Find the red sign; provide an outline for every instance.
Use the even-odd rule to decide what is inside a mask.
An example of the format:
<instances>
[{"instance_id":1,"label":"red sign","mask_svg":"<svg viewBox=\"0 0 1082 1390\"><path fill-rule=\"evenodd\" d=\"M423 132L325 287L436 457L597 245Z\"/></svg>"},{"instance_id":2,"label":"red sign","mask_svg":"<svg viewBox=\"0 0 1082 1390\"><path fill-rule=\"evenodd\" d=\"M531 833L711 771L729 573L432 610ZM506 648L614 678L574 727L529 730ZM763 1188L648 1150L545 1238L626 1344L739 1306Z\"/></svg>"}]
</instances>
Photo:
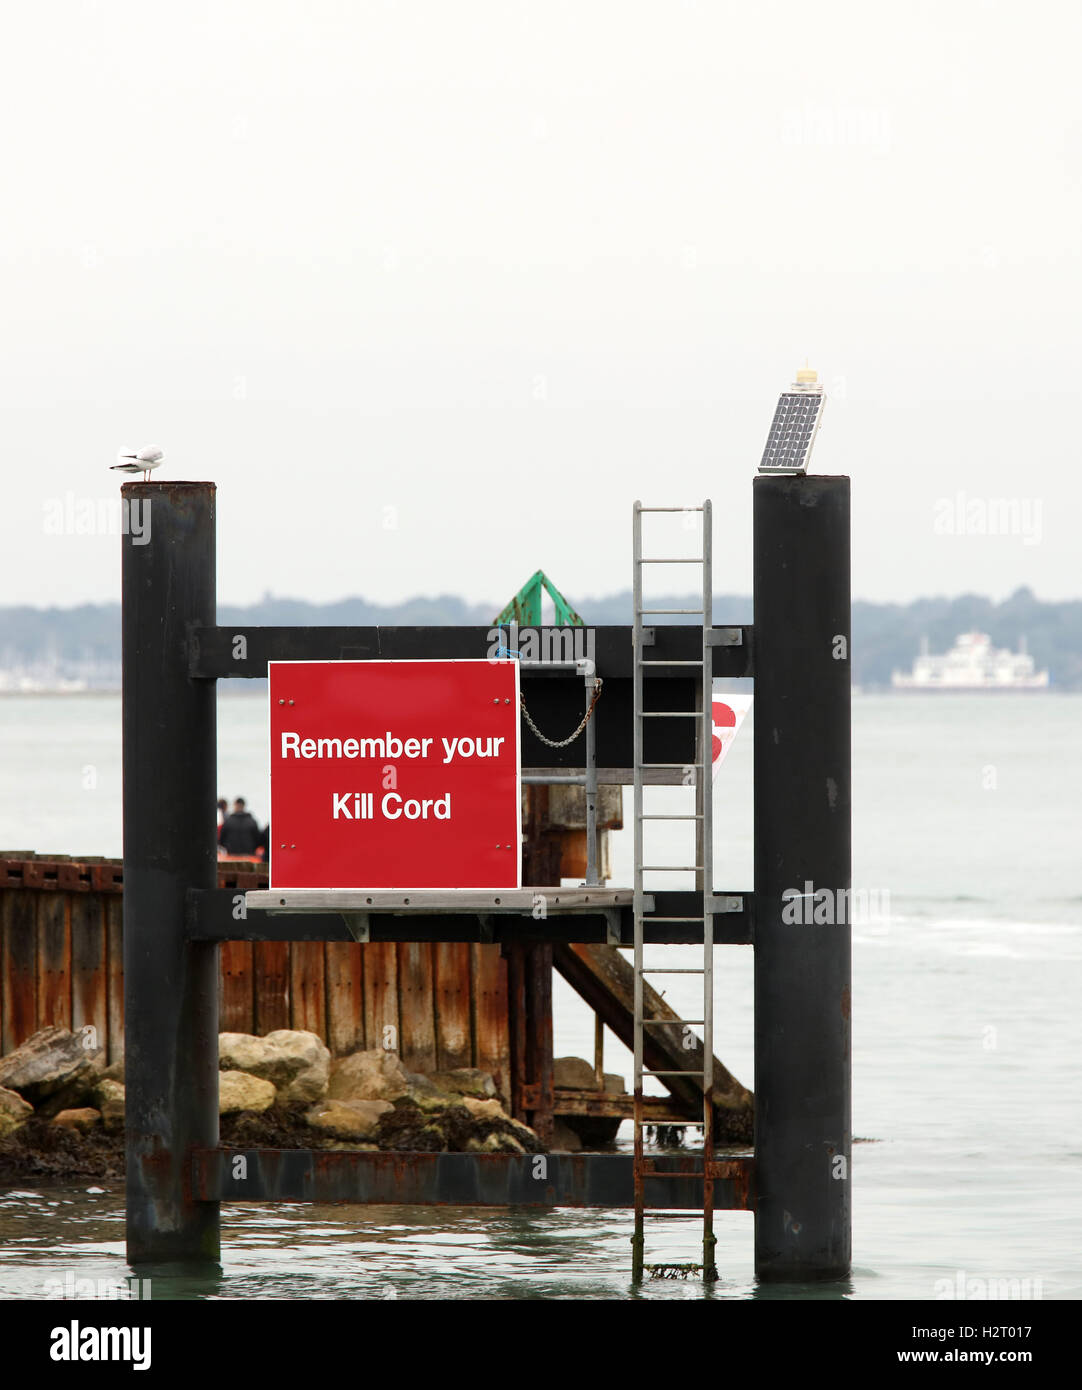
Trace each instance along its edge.
<instances>
[{"instance_id":1,"label":"red sign","mask_svg":"<svg viewBox=\"0 0 1082 1390\"><path fill-rule=\"evenodd\" d=\"M520 885L520 794L518 665L512 660L270 662L270 804L271 888L516 887Z\"/></svg>"}]
</instances>

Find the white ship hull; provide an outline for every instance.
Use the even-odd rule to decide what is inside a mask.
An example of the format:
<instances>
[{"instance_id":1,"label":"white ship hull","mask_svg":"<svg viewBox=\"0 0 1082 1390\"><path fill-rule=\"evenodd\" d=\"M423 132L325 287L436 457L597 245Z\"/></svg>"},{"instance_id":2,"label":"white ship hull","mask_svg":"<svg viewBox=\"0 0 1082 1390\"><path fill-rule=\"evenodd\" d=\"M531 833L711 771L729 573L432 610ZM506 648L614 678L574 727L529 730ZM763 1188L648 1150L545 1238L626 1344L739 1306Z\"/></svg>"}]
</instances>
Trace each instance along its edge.
<instances>
[{"instance_id":1,"label":"white ship hull","mask_svg":"<svg viewBox=\"0 0 1082 1390\"><path fill-rule=\"evenodd\" d=\"M1009 693L1032 693L1046 691L1051 687L1047 672L1033 678L1009 681L989 681L955 682L924 680L895 673L892 677L892 689L897 691L923 693L986 693L990 692Z\"/></svg>"},{"instance_id":2,"label":"white ship hull","mask_svg":"<svg viewBox=\"0 0 1082 1390\"><path fill-rule=\"evenodd\" d=\"M1033 659L1023 650L1016 654L1004 649L994 649L987 634L973 632L960 635L950 651L941 655L929 655L925 649L914 663L911 673L893 672L892 689L905 692L936 693L1034 693L1048 690L1050 683L1049 671L1036 671Z\"/></svg>"}]
</instances>

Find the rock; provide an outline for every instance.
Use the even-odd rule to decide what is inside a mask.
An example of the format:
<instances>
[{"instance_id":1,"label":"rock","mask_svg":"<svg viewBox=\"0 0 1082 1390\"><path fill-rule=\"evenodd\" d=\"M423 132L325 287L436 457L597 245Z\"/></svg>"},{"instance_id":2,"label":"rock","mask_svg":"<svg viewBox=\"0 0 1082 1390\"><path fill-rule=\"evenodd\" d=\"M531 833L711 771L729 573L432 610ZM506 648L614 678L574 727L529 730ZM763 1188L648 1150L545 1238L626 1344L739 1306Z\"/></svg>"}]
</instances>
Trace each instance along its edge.
<instances>
[{"instance_id":1,"label":"rock","mask_svg":"<svg viewBox=\"0 0 1082 1390\"><path fill-rule=\"evenodd\" d=\"M0 1139L20 1127L33 1113L33 1107L15 1091L0 1087Z\"/></svg>"},{"instance_id":2,"label":"rock","mask_svg":"<svg viewBox=\"0 0 1082 1390\"><path fill-rule=\"evenodd\" d=\"M125 1088L123 1084L110 1079L99 1080L95 1093L95 1104L101 1115L104 1129L110 1133L122 1130L124 1126L125 1110Z\"/></svg>"},{"instance_id":3,"label":"rock","mask_svg":"<svg viewBox=\"0 0 1082 1390\"><path fill-rule=\"evenodd\" d=\"M556 1152L580 1152L583 1148L582 1141L578 1134L560 1119L554 1119L551 1148Z\"/></svg>"},{"instance_id":4,"label":"rock","mask_svg":"<svg viewBox=\"0 0 1082 1390\"><path fill-rule=\"evenodd\" d=\"M72 1130L82 1133L88 1132L102 1122L102 1115L100 1111L91 1107L64 1109L56 1115L52 1122L55 1126Z\"/></svg>"},{"instance_id":5,"label":"rock","mask_svg":"<svg viewBox=\"0 0 1082 1390\"><path fill-rule=\"evenodd\" d=\"M412 1087L410 1092L396 1100L392 1109L381 1116L378 1137L379 1147L385 1151L413 1150L431 1152L542 1152L540 1141L530 1128L509 1118L497 1100L445 1094L433 1096Z\"/></svg>"},{"instance_id":6,"label":"rock","mask_svg":"<svg viewBox=\"0 0 1082 1390\"><path fill-rule=\"evenodd\" d=\"M529 1126L524 1123L510 1117L504 1122L509 1128L507 1132L512 1134L525 1152L543 1152L542 1146L535 1131Z\"/></svg>"},{"instance_id":7,"label":"rock","mask_svg":"<svg viewBox=\"0 0 1082 1390\"><path fill-rule=\"evenodd\" d=\"M492 1075L480 1069L472 1068L458 1068L430 1073L429 1080L443 1091L465 1096L471 1096L482 1100L497 1096L497 1089Z\"/></svg>"},{"instance_id":8,"label":"rock","mask_svg":"<svg viewBox=\"0 0 1082 1390\"><path fill-rule=\"evenodd\" d=\"M414 1073L407 1073L410 1085L404 1096L413 1100L421 1110L427 1113L438 1112L462 1104L464 1099L461 1095L440 1089L425 1075Z\"/></svg>"},{"instance_id":9,"label":"rock","mask_svg":"<svg viewBox=\"0 0 1082 1390\"><path fill-rule=\"evenodd\" d=\"M0 1059L0 1087L16 1091L34 1106L61 1090L70 1088L82 1078L87 1078L95 1072L95 1064L101 1053L101 1049L87 1049L84 1036L58 1026L50 1026L34 1034L13 1051Z\"/></svg>"},{"instance_id":10,"label":"rock","mask_svg":"<svg viewBox=\"0 0 1082 1390\"><path fill-rule=\"evenodd\" d=\"M488 1134L484 1139L472 1138L468 1141L467 1152L490 1153L498 1153L502 1152L523 1154L527 1151L522 1144L511 1134L494 1131Z\"/></svg>"},{"instance_id":11,"label":"rock","mask_svg":"<svg viewBox=\"0 0 1082 1390\"><path fill-rule=\"evenodd\" d=\"M475 1119L502 1120L509 1120L508 1115L497 1099L482 1100L469 1096L461 1097L461 1103Z\"/></svg>"},{"instance_id":12,"label":"rock","mask_svg":"<svg viewBox=\"0 0 1082 1390\"><path fill-rule=\"evenodd\" d=\"M390 1102L378 1100L345 1101L330 1100L320 1102L307 1111L305 1117L308 1124L337 1138L367 1140L375 1138L378 1134L380 1117L394 1108Z\"/></svg>"},{"instance_id":13,"label":"rock","mask_svg":"<svg viewBox=\"0 0 1082 1390\"><path fill-rule=\"evenodd\" d=\"M556 1087L567 1088L597 1090L594 1067L584 1059L577 1057L563 1057L554 1059L553 1068L553 1082Z\"/></svg>"},{"instance_id":14,"label":"rock","mask_svg":"<svg viewBox=\"0 0 1082 1390\"><path fill-rule=\"evenodd\" d=\"M240 1070L228 1070L219 1072L219 1115L245 1111L258 1113L269 1109L277 1099L276 1087L269 1081ZM103 1083L107 1085L114 1085L117 1083Z\"/></svg>"},{"instance_id":15,"label":"rock","mask_svg":"<svg viewBox=\"0 0 1082 1390\"><path fill-rule=\"evenodd\" d=\"M45 1119L52 1119L66 1109L90 1107L94 1105L97 1088L104 1075L97 1064L92 1062L89 1069L79 1072L70 1080L53 1093L38 1101L35 1107L37 1117Z\"/></svg>"},{"instance_id":16,"label":"rock","mask_svg":"<svg viewBox=\"0 0 1082 1390\"><path fill-rule=\"evenodd\" d=\"M100 1074L103 1079L114 1080L123 1083L125 1082L124 1057L123 1053L119 1058L107 1066Z\"/></svg>"},{"instance_id":17,"label":"rock","mask_svg":"<svg viewBox=\"0 0 1082 1390\"><path fill-rule=\"evenodd\" d=\"M327 1091L330 1069L330 1052L320 1038L309 1030L274 1030L263 1037L240 1033L220 1033L219 1038L219 1067L223 1072L235 1070L266 1080L276 1088L280 1102L286 1105L311 1104L322 1099Z\"/></svg>"},{"instance_id":18,"label":"rock","mask_svg":"<svg viewBox=\"0 0 1082 1390\"><path fill-rule=\"evenodd\" d=\"M407 1094L410 1089L409 1075L394 1052L381 1049L361 1051L333 1060L326 1099L355 1100L384 1100L392 1102Z\"/></svg>"},{"instance_id":19,"label":"rock","mask_svg":"<svg viewBox=\"0 0 1082 1390\"><path fill-rule=\"evenodd\" d=\"M607 1094L627 1094L627 1091L625 1079L622 1075L610 1073L603 1073L603 1091Z\"/></svg>"}]
</instances>

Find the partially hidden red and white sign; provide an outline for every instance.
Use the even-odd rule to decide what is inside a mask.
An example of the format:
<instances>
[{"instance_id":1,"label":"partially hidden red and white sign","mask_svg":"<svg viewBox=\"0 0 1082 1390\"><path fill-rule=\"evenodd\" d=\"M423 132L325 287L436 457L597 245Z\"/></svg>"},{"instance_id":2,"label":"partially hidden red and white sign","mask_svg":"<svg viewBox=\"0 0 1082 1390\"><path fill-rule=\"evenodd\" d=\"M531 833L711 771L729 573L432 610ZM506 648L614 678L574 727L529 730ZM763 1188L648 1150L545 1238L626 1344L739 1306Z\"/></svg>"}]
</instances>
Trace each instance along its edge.
<instances>
[{"instance_id":1,"label":"partially hidden red and white sign","mask_svg":"<svg viewBox=\"0 0 1082 1390\"><path fill-rule=\"evenodd\" d=\"M512 660L270 662L270 873L272 888L501 888L521 886L521 827L518 664Z\"/></svg>"},{"instance_id":2,"label":"partially hidden red and white sign","mask_svg":"<svg viewBox=\"0 0 1082 1390\"><path fill-rule=\"evenodd\" d=\"M712 771L715 778L753 702L753 695L727 693L721 696L714 696L712 700Z\"/></svg>"}]
</instances>

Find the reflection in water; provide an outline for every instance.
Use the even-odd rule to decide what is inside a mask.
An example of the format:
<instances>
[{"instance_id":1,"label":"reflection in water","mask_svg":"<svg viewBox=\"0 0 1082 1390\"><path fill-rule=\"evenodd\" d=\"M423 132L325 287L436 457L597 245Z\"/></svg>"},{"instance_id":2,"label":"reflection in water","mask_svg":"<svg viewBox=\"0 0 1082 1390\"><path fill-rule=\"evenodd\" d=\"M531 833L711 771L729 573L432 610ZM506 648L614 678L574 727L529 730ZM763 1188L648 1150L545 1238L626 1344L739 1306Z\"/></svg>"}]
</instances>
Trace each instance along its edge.
<instances>
[{"instance_id":1,"label":"reflection in water","mask_svg":"<svg viewBox=\"0 0 1082 1390\"><path fill-rule=\"evenodd\" d=\"M223 1264L219 1270L156 1265L133 1271L124 1263L123 1190L66 1186L16 1190L0 1195L0 1298L129 1296L129 1279L156 1299L278 1298L282 1299L609 1298L689 1299L750 1296L750 1282L725 1278L709 1292L697 1281L650 1280L635 1292L629 1279L631 1216L627 1212L562 1210L547 1213L454 1208L231 1204L223 1209ZM692 1258L701 1230L695 1216L664 1215L650 1221L650 1238L657 1260ZM740 1221L750 1234L750 1216L719 1212L719 1236L725 1223ZM748 1248L733 1265L748 1269Z\"/></svg>"}]
</instances>

